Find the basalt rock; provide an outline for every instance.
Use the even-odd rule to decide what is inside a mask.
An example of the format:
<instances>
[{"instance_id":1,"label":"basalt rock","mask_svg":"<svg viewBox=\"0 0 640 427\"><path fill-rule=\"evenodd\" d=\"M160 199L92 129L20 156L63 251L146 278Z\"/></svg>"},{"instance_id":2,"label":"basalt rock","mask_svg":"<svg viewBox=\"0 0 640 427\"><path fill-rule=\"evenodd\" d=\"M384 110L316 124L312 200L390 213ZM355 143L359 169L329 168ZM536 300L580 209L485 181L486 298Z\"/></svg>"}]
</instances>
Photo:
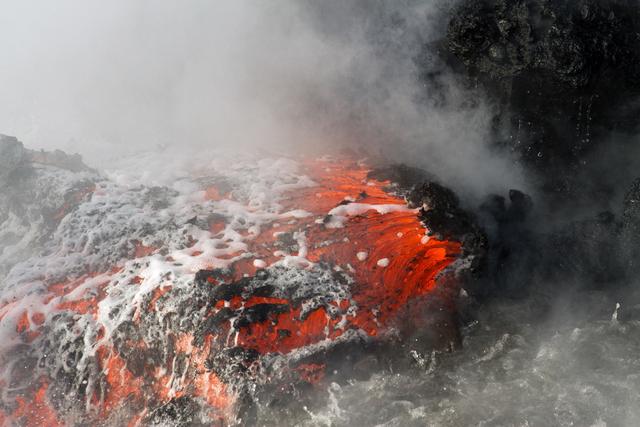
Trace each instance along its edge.
<instances>
[{"instance_id":1,"label":"basalt rock","mask_svg":"<svg viewBox=\"0 0 640 427\"><path fill-rule=\"evenodd\" d=\"M516 292L527 287L532 277L531 271L538 265L539 252L536 248L537 235L532 232L533 228L531 224L532 218L533 202L530 196L517 190L510 190L508 199L500 195L490 195L480 206L478 212L478 220L488 237L487 263L483 282L477 291L486 295L496 290ZM520 277L519 283L514 283L512 277Z\"/></svg>"},{"instance_id":2,"label":"basalt rock","mask_svg":"<svg viewBox=\"0 0 640 427\"><path fill-rule=\"evenodd\" d=\"M595 214L587 213L576 219L561 221L555 225L538 226L540 218L534 215L530 199L524 194L511 191L509 204L502 196L493 195L479 209L479 221L489 238L487 270L480 288L489 294L498 293L503 296L522 296L534 290L545 292L559 283L565 283L573 287L584 288L597 288L623 286L636 277L640 271L638 260L640 256L640 179L636 179L628 189L621 205L614 209L622 214L618 215L611 211L603 211Z\"/></svg>"},{"instance_id":3,"label":"basalt rock","mask_svg":"<svg viewBox=\"0 0 640 427\"><path fill-rule=\"evenodd\" d=\"M384 166L374 169L368 174L368 178L383 180L388 180L396 184L403 193L407 193L408 192L417 185L429 181L434 181L436 177L424 170L419 168L413 167L403 164L394 164L392 165Z\"/></svg>"},{"instance_id":4,"label":"basalt rock","mask_svg":"<svg viewBox=\"0 0 640 427\"><path fill-rule=\"evenodd\" d=\"M476 216L461 207L459 199L453 191L433 181L428 181L414 187L407 197L410 204L415 207L420 207L419 217L431 235L440 239L453 240L462 242L463 258L468 265L465 271L466 275L476 277L482 274L485 268L488 245L486 234L479 225Z\"/></svg>"},{"instance_id":5,"label":"basalt rock","mask_svg":"<svg viewBox=\"0 0 640 427\"><path fill-rule=\"evenodd\" d=\"M516 153L524 164L537 175L539 187L555 202L562 204L568 195L594 201L608 192L600 180L585 180L584 175L591 173L591 163L598 162L597 148L606 143L612 133L631 133L637 130L637 116L640 110L637 100L640 90L640 9L634 0L529 0L523 1L501 0L465 0L451 16L445 46L440 52L450 64L469 78L471 84L479 83L499 106L495 122L496 139L498 144Z\"/></svg>"}]
</instances>

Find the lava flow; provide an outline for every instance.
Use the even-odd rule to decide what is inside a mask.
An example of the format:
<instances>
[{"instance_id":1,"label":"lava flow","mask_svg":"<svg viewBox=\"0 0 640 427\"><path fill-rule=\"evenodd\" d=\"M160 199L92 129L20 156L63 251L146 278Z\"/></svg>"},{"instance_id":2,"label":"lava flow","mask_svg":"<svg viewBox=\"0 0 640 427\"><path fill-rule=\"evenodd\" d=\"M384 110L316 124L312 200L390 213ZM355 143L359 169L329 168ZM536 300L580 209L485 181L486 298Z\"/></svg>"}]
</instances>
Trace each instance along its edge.
<instances>
[{"instance_id":1,"label":"lava flow","mask_svg":"<svg viewBox=\"0 0 640 427\"><path fill-rule=\"evenodd\" d=\"M427 298L439 285L438 276L460 256L461 244L432 238L418 218L418 209L409 208L404 198L394 193L392 183L368 178L368 167L355 161L323 159L299 162L306 176L291 182L263 176L261 183L272 193L251 193L273 198L258 206L245 198L230 178L214 179L203 190L197 214L175 227L182 243L178 246L153 236L130 240L129 260L121 261L102 271L85 271L71 279L47 282L36 292L0 302L0 322L16 329L9 353L1 356L6 367L0 380L0 423L7 425L71 425L91 423L140 425L188 415L205 423L224 425L241 421L256 387L295 387L297 383L322 388L325 369L324 355L339 343L381 340L405 321L408 307ZM80 205L104 196L105 189L96 188Z\"/></svg>"},{"instance_id":2,"label":"lava flow","mask_svg":"<svg viewBox=\"0 0 640 427\"><path fill-rule=\"evenodd\" d=\"M291 224L277 224L267 233L263 233L252 242L251 251L257 255L261 262L245 260L239 262L236 271L236 280L247 274L254 275L257 269L254 265L270 265L279 260L277 242L298 237L296 243L303 266L313 263L328 264L335 271L347 273L353 277L350 299L336 300L329 302L342 312L353 306L353 314L343 317L332 315L322 306L303 319L300 315L301 309L290 301L257 297L230 299L231 308L247 308L260 304L278 304L291 305L289 312L276 314L272 322L265 322L238 329L237 345L262 353L286 352L329 338L333 339L349 329L359 329L374 337L384 330L410 299L429 293L435 287L437 275L451 263L459 253L460 245L455 242L445 242L430 238L417 216L417 210L407 208L405 200L384 190L392 183L367 180L368 169L349 161L327 163L305 163L306 171L319 186L295 192L284 203L287 208L303 207L313 215ZM224 308L224 300L216 308Z\"/></svg>"}]
</instances>

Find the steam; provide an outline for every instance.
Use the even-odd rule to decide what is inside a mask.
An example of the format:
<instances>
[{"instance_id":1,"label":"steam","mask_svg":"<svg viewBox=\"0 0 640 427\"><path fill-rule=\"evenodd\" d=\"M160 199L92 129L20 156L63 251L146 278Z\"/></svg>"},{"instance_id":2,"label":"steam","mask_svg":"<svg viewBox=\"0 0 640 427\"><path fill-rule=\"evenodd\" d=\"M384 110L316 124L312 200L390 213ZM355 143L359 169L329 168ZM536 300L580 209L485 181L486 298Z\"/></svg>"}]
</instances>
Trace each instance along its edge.
<instances>
[{"instance_id":1,"label":"steam","mask_svg":"<svg viewBox=\"0 0 640 427\"><path fill-rule=\"evenodd\" d=\"M186 2L165 0L57 1L36 0L29 2L5 2L0 19L0 133L15 135L29 147L81 153L89 165L104 169L129 169L163 183L171 183L173 170L188 170L203 159L216 157L221 150L242 153L322 153L346 148L427 169L474 207L488 193L504 194L509 187L530 191L526 174L513 158L492 148L491 123L497 109L480 89L467 87L436 54L446 30L448 12L459 2L442 0L339 0L305 1L193 0ZM499 300L483 307L485 330L465 332L466 348L441 368L415 380L416 396L421 389L429 397L398 422L410 421L421 409L426 420L458 413L463 425L476 418L476 406L465 413L456 408L469 400L455 401L451 408L427 406L450 398L447 388L465 396L493 387L495 402L514 393L513 384L533 385L527 396L567 395L568 401L539 401L533 407L537 413L548 414L558 405L574 405L573 397L582 394L582 378L600 384L601 379L586 367L610 361L606 350L591 361L592 343L605 342L623 354L623 361L607 380L614 383L632 374L637 362L639 301L634 280L616 275L637 256L636 194L628 200L629 218L619 224L607 215L576 224L570 221L596 213L594 206L571 206L577 213L520 218L518 207L502 212L499 199L488 205L484 225L490 235L496 272L479 285L508 294L531 290L534 296L517 302ZM613 144L593 152L582 181L621 192L598 202L597 209L621 209L626 183L636 177L635 152L622 136L612 135ZM387 408L397 380L380 375L380 401L361 406L368 417L372 407ZM637 385L629 383L633 404L621 403L612 419L635 418L638 396ZM356 383L342 393L334 388L330 392L347 401L369 395L368 383ZM557 381L576 354L580 355L564 381ZM554 306L557 289L568 294ZM505 402L504 411L516 408L519 402ZM541 370L549 374L538 391ZM539 336L529 325L545 326ZM356 255L362 263L369 255L362 251ZM545 392L544 384L552 384L553 394ZM339 418L352 412L337 408ZM612 405L595 401L603 411ZM439 372L454 372L452 381ZM441 389L430 395L428 386Z\"/></svg>"},{"instance_id":2,"label":"steam","mask_svg":"<svg viewBox=\"0 0 640 427\"><path fill-rule=\"evenodd\" d=\"M187 4L168 1L61 1L54 4L45 1L12 4L0 19L0 45L4 66L0 68L0 130L17 136L31 147L80 152L90 164L103 168L141 151L179 152L188 157L209 155L219 149L283 151L295 150L312 151L318 147L365 147L366 152L428 168L451 187L476 193L504 190L504 182L521 187L524 179L511 160L497 155L486 144L492 108L477 95L462 87L427 47L444 34L442 14L452 6L438 0L392 2L336 1L303 3L284 0L269 2L195 0ZM436 77L428 84L419 76L417 63Z\"/></svg>"}]
</instances>

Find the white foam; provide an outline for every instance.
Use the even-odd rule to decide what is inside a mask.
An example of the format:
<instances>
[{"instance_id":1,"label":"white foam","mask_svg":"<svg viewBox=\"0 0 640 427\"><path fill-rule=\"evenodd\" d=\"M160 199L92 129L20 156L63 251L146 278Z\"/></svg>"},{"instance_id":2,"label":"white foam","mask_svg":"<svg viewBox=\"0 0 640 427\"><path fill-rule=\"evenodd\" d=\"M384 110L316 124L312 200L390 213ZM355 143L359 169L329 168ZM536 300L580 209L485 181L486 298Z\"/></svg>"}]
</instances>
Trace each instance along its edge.
<instances>
[{"instance_id":1,"label":"white foam","mask_svg":"<svg viewBox=\"0 0 640 427\"><path fill-rule=\"evenodd\" d=\"M49 330L61 334L56 339L60 346L50 350L49 360L63 363L64 357L56 355L65 342L73 342L82 335L84 345L76 368L79 379L91 364L100 345L109 342L118 327L135 319L157 290L184 290L184 294L176 293L175 300L156 308L158 320L168 316L193 290L193 274L204 268L228 268L241 259L252 257L248 243L277 222L291 222L311 215L302 209L286 211L279 203L285 192L315 185L313 181L300 173L298 164L287 159L234 162L217 158L207 166L209 174L195 177L180 177L172 180L171 187L147 187L135 184L131 178L135 168L123 172L111 171L108 175L117 182L91 175L96 182L95 191L61 220L40 252L32 256L21 256L22 262L10 264L5 280L0 281L0 338L4 344L0 349L0 359L4 360L22 340L16 333L16 327L25 311L29 317L42 312ZM0 223L0 237L13 233L23 237L10 245L0 240L0 261L14 259L21 249L32 246L33 240L42 238L41 225L34 222L31 228L22 227L19 218L13 214ZM44 194L35 194L39 202L48 197L64 194L78 182L90 178L87 174L76 175L44 169L38 171ZM312 269L314 264L307 260L306 235L297 232L298 255L284 255L281 263L285 268ZM96 316L56 308L62 303L94 297L100 293L104 295L96 304ZM229 198L215 201L206 200L204 187L221 180L230 191ZM79 277L76 289L63 296L51 295L46 286L57 281L68 281ZM213 213L225 220L225 228L214 236L208 229L206 218ZM0 380L11 383L12 365L0 366ZM151 254L135 259L136 243L152 250ZM40 343L48 337L42 335L33 342L33 355L38 355ZM99 383L99 378L89 377L87 389ZM86 272L100 272L96 277L81 279ZM268 267L264 261L256 259L253 264L260 268ZM162 333L155 340L167 340ZM56 198L51 205L62 205ZM118 273L107 273L116 266ZM59 319L71 322L71 328ZM99 329L104 333L98 340Z\"/></svg>"},{"instance_id":2,"label":"white foam","mask_svg":"<svg viewBox=\"0 0 640 427\"><path fill-rule=\"evenodd\" d=\"M255 259L253 262L254 267L262 269L266 267L267 265L267 263L263 260L259 259Z\"/></svg>"},{"instance_id":3,"label":"white foam","mask_svg":"<svg viewBox=\"0 0 640 427\"><path fill-rule=\"evenodd\" d=\"M384 268L388 266L390 264L390 260L387 258L382 258L377 261L377 266Z\"/></svg>"},{"instance_id":4,"label":"white foam","mask_svg":"<svg viewBox=\"0 0 640 427\"><path fill-rule=\"evenodd\" d=\"M418 212L418 210L409 208L406 204L377 204L350 203L348 204L338 206L329 211L329 221L325 224L327 228L340 228L344 226L344 224L348 217L353 216L361 215L369 211L376 211L377 213L382 215L394 212Z\"/></svg>"}]
</instances>

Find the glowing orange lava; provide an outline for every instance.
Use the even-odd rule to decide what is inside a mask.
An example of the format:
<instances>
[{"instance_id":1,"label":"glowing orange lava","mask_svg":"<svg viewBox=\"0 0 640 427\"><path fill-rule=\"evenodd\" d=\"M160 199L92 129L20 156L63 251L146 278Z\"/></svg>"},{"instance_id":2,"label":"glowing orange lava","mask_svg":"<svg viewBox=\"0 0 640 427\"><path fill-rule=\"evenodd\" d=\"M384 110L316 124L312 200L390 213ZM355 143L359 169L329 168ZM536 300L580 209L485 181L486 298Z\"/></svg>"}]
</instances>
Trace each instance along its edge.
<instances>
[{"instance_id":1,"label":"glowing orange lava","mask_svg":"<svg viewBox=\"0 0 640 427\"><path fill-rule=\"evenodd\" d=\"M228 302L218 301L204 316L211 316L224 307L232 309L247 308L262 304L279 304L286 308L263 321L239 328L232 345L264 354L273 353L286 354L296 349L328 339L334 339L349 330L360 330L373 337L383 334L402 314L409 301L426 296L437 286L437 277L461 252L461 244L424 237L426 232L415 211L407 209L381 214L373 209L348 217L343 227L331 228L321 221L334 207L351 202L370 205L406 205L404 199L385 190L391 183L368 179L368 167L350 160L314 160L302 162L304 172L318 185L288 193L281 203L286 210L303 209L312 214L308 217L277 224L248 241L249 250L256 257L243 259L234 263L232 280L255 275L258 269L253 262L258 259L269 265L279 260L277 236L283 233L304 232L307 248L306 259L313 263L326 263L353 277L350 299L330 302L344 312L351 306L356 307L350 315L331 317L322 306L301 319L301 307L285 299L259 296L235 297ZM219 333L206 335L202 346L195 346L193 334L177 331L171 338L175 354L183 354L186 374L178 378L171 363L161 366L149 366L136 373L130 371L116 349L105 344L96 350L96 357L105 375L106 388L103 395L94 390L91 402L99 408L99 417L105 417L122 405L137 400L142 408L151 403L156 405L184 395L203 398L223 425L234 404L234 392L214 374L204 368L210 349L228 347L231 323L227 322ZM19 404L10 416L0 411L0 423L15 422L22 425L61 425L60 419L47 400L47 382L43 380L30 397L19 398ZM85 295L76 300L63 298L83 282L85 278L49 286L50 297L62 297L58 309L92 314L104 294L100 292L89 300ZM17 332L28 342L36 337L44 320L42 313L25 314L19 323ZM304 364L296 368L298 379L310 383L320 383L324 376L323 364ZM162 288L158 288L146 306L146 310L154 311L159 298L171 288L171 283L164 283ZM136 257L144 257L158 250L134 242ZM230 196L211 186L206 191L206 196L214 200ZM145 351L145 342L131 339L127 347ZM209 229L214 233L221 232L225 223L212 222ZM129 425L141 425L144 411L130 419Z\"/></svg>"},{"instance_id":2,"label":"glowing orange lava","mask_svg":"<svg viewBox=\"0 0 640 427\"><path fill-rule=\"evenodd\" d=\"M344 309L354 302L357 307L356 316L347 316L347 325L341 324L342 318L330 318L322 306L304 319L300 319L300 307L281 314L275 319L241 328L237 340L238 346L255 350L263 354L273 352L284 353L328 338L333 339L350 329L361 329L371 336L379 335L400 313L408 300L428 294L436 285L436 277L459 256L461 245L457 242L446 242L425 238L426 231L414 210L379 214L374 209L350 218L343 228L329 228L315 221L346 200L371 205L405 205L405 200L384 190L392 183L367 179L369 169L350 160L304 162L304 170L319 186L292 193L284 203L287 209L303 208L314 215L291 224L282 224L262 234L252 242L251 250L269 265L277 260L274 234L305 230L308 249L307 260L314 262L324 262L352 273L356 282L352 289L352 301L335 301L335 305ZM244 300L238 297L231 300L231 308L248 307L258 304L287 304L288 301L271 298L255 297ZM248 273L252 275L257 271L251 259L238 262L236 270L237 279ZM389 260L385 268L377 264L381 260ZM363 261L357 257L359 253L367 255ZM216 308L220 309L225 305L221 300Z\"/></svg>"}]
</instances>

